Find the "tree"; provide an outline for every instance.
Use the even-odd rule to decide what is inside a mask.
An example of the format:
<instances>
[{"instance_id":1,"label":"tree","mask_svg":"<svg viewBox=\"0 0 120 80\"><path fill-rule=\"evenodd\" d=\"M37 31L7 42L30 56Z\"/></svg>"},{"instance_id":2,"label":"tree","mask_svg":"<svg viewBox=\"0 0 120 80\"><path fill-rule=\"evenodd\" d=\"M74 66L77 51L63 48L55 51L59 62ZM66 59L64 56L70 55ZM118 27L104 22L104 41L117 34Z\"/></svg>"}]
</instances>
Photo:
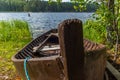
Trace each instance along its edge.
<instances>
[{"instance_id":1,"label":"tree","mask_svg":"<svg viewBox=\"0 0 120 80\"><path fill-rule=\"evenodd\" d=\"M115 53L114 60L116 61L118 55L118 51L119 37L119 27L118 22L120 17L119 14L119 8L120 0L108 0L108 8L110 12L110 13L113 17L110 19L109 18L109 23L110 23L108 27L107 26L108 32L108 34L114 35L112 36L107 35L108 39L108 40L111 44L111 41L115 46Z\"/></svg>"},{"instance_id":2,"label":"tree","mask_svg":"<svg viewBox=\"0 0 120 80\"><path fill-rule=\"evenodd\" d=\"M99 22L98 24L101 24L103 28L104 26L106 29L107 36L106 37L107 41L111 47L112 49L114 46L115 52L114 60L116 61L116 59L118 55L118 44L120 43L119 40L120 40L119 37L120 36L119 33L119 27L120 29L119 25L120 26L118 22L120 21L120 14L119 16L120 12L119 10L120 0L99 0L99 1L97 0L97 2L93 0L72 0L72 2L77 3L79 3L79 5L74 7L76 8L74 9L79 9L80 11L86 9L86 4L89 3L93 2L94 3L98 5L99 4L100 4L99 9L98 8L94 15L95 20ZM102 27L97 27L100 28Z\"/></svg>"}]
</instances>

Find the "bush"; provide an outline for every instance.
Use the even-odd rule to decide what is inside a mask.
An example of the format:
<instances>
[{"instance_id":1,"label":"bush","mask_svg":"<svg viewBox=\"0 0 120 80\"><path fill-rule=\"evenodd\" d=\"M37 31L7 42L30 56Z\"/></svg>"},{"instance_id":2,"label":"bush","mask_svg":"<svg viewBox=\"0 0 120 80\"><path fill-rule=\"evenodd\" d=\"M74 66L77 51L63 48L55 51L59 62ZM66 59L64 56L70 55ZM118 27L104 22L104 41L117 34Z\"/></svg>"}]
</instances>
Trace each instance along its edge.
<instances>
[{"instance_id":1,"label":"bush","mask_svg":"<svg viewBox=\"0 0 120 80\"><path fill-rule=\"evenodd\" d=\"M104 25L100 24L100 23L93 20L88 20L84 25L84 29L83 27L84 31L84 37L96 42L100 43L104 43L105 45L106 39L106 29Z\"/></svg>"}]
</instances>

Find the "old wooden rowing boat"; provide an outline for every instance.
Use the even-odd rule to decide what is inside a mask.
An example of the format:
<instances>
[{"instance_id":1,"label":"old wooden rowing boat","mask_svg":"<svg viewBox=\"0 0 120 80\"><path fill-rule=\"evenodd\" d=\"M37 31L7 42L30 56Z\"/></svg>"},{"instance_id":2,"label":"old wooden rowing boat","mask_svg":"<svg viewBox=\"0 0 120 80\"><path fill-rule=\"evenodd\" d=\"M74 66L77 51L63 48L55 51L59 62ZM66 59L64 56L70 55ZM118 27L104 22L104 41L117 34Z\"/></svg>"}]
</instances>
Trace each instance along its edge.
<instances>
[{"instance_id":1,"label":"old wooden rowing boat","mask_svg":"<svg viewBox=\"0 0 120 80\"><path fill-rule=\"evenodd\" d=\"M27 62L27 66L28 72L29 75L31 80L64 80L66 75L64 74L66 74L64 69L65 65L62 63L64 63L64 59L62 55L61 56L61 51L60 47L58 31L57 29L53 29L39 36L35 39L33 40L16 54L12 57L12 61L13 61L16 68L18 72L24 80L26 80L27 79L25 74L24 67L24 60L29 57L30 58ZM83 40L84 46L84 55L85 53L84 60L84 72L87 74L84 74L85 78L85 80L103 80L103 78L105 67L105 52L106 54L105 46L90 41L86 39ZM74 24L76 24L75 22Z\"/></svg>"}]
</instances>

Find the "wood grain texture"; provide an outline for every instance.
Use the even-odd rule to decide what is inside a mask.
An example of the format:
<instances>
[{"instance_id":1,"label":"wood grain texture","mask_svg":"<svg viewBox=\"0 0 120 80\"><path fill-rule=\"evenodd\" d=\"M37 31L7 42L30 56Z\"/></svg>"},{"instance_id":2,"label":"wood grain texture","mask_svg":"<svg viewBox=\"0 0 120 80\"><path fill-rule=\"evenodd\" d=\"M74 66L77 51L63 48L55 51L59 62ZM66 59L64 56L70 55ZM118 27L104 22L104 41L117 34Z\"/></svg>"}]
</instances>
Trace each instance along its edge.
<instances>
[{"instance_id":1,"label":"wood grain texture","mask_svg":"<svg viewBox=\"0 0 120 80\"><path fill-rule=\"evenodd\" d=\"M64 79L64 75L62 69L63 71L62 63L60 61L60 57L58 56L51 56L53 57L49 57L39 58L41 59L37 58L35 59L31 59L27 62L27 66L29 77L30 75L30 80L62 80ZM23 80L27 80L25 74L23 64L23 62L15 62L14 64L16 68L17 69L19 74L20 74L23 79Z\"/></svg>"},{"instance_id":2,"label":"wood grain texture","mask_svg":"<svg viewBox=\"0 0 120 80\"><path fill-rule=\"evenodd\" d=\"M69 19L67 20L66 20L59 24L58 32L59 36L59 41L61 50L61 54L63 58L64 66L65 76L66 76L65 80L85 80L84 77L84 55L83 40L83 36L82 21L81 21L77 19Z\"/></svg>"},{"instance_id":3,"label":"wood grain texture","mask_svg":"<svg viewBox=\"0 0 120 80\"><path fill-rule=\"evenodd\" d=\"M107 66L108 70L112 73L117 80L120 80L120 72L116 69L107 61Z\"/></svg>"},{"instance_id":4,"label":"wood grain texture","mask_svg":"<svg viewBox=\"0 0 120 80\"><path fill-rule=\"evenodd\" d=\"M23 78L25 80L26 80L26 76L25 76L23 67L24 60L28 55L32 57L33 58L29 60L27 64L28 73L29 73L31 80L103 80L104 71L105 71L106 62L105 55L106 51L105 47L99 44L94 43L88 40L85 40L83 41L82 22L79 20L76 19L72 20L66 20L59 24L59 36L57 34L53 35L56 37L54 38L58 41L58 38L56 38L57 36L59 37L61 52L60 55L44 57L36 57L34 56L32 51L33 47L37 46L45 40L51 33L57 33L57 30L51 30L46 33L43 34L32 41L20 51L15 55L12 57L12 61L13 61L19 73ZM56 41L51 41L54 39L50 40L50 41L54 42ZM84 41L84 46L83 48L83 43ZM63 61L63 65L62 63Z\"/></svg>"}]
</instances>

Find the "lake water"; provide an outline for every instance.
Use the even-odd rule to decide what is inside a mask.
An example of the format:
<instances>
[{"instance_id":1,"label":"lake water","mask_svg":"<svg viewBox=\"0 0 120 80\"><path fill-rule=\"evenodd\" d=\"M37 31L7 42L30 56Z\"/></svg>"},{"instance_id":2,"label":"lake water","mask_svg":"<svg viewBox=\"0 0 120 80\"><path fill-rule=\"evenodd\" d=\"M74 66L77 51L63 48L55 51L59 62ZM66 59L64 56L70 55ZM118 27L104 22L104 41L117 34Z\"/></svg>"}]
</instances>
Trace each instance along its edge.
<instances>
[{"instance_id":1,"label":"lake water","mask_svg":"<svg viewBox=\"0 0 120 80\"><path fill-rule=\"evenodd\" d=\"M56 28L57 28L57 25L62 21L66 19L71 19L75 18L80 19L84 22L88 19L91 18L91 17L93 13L30 13L30 16L28 16L28 13L0 13L0 20L5 20L18 19L27 21L29 23L30 27L29 27L33 36L33 38L34 38L43 33L51 29Z\"/></svg>"}]
</instances>

